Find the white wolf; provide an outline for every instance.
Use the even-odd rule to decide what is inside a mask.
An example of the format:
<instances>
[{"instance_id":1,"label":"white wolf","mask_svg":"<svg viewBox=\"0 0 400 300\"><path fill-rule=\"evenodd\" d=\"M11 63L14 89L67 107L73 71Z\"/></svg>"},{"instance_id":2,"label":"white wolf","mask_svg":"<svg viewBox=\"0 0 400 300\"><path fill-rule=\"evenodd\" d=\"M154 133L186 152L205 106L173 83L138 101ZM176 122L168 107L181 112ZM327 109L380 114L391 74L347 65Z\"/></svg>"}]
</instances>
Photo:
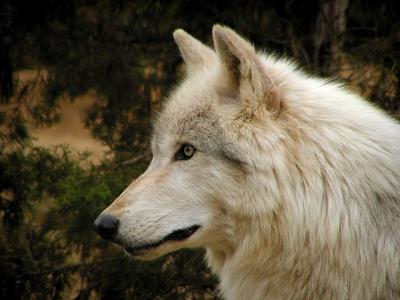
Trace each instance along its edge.
<instances>
[{"instance_id":1,"label":"white wolf","mask_svg":"<svg viewBox=\"0 0 400 300\"><path fill-rule=\"evenodd\" d=\"M220 277L220 293L227 299L400 299L400 125L360 97L329 81L308 76L289 61L256 52L252 45L228 28L216 24L213 29L215 52L179 28L174 36L187 67L186 77L169 98L155 123L152 144L153 159L146 172L135 181L96 219L95 224L100 235L115 242L139 259L152 259L183 247L206 247L208 265Z\"/></svg>"}]
</instances>

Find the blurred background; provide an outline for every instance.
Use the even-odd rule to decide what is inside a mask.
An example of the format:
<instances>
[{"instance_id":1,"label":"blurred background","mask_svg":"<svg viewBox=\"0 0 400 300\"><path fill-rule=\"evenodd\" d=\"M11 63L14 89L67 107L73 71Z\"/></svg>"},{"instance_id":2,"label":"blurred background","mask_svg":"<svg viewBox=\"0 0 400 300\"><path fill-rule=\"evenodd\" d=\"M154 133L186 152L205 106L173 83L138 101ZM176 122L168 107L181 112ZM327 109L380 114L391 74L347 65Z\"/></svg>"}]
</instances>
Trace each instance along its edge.
<instances>
[{"instance_id":1,"label":"blurred background","mask_svg":"<svg viewBox=\"0 0 400 300\"><path fill-rule=\"evenodd\" d=\"M41 0L36 1L2 0L0 6L0 299L217 299L216 279L204 265L202 250L184 250L151 262L144 263L131 260L110 243L104 242L95 235L92 226L93 220L131 181L143 171L151 158L148 145L152 118L159 110L162 99L182 76L183 70L178 52L172 38L173 29L182 28L211 46L211 25L218 23L230 26L266 52L295 58L305 71L341 80L353 90L396 117L400 116L400 1L332 0L308 1L242 1L64 0Z\"/></svg>"}]
</instances>

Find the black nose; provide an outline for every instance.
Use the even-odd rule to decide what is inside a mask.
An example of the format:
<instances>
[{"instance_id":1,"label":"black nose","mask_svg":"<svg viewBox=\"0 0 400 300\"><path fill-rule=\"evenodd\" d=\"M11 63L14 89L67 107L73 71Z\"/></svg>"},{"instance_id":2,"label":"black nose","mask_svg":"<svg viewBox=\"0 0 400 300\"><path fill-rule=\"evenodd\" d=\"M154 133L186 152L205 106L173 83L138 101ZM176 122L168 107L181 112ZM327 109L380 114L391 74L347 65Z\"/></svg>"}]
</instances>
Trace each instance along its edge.
<instances>
[{"instance_id":1,"label":"black nose","mask_svg":"<svg viewBox=\"0 0 400 300\"><path fill-rule=\"evenodd\" d=\"M110 214L100 214L96 219L94 223L94 226L97 233L103 238L108 240L112 240L116 235L118 230L119 224L119 220Z\"/></svg>"}]
</instances>

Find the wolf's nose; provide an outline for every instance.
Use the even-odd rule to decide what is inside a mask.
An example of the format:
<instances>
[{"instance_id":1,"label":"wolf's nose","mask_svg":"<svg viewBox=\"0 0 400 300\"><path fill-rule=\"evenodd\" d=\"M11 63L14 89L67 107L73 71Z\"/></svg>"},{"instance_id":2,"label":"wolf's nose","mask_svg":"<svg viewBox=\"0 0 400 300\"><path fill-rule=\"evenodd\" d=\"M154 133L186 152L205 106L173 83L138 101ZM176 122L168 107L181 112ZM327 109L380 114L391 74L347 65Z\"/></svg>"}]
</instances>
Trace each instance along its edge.
<instances>
[{"instance_id":1,"label":"wolf's nose","mask_svg":"<svg viewBox=\"0 0 400 300\"><path fill-rule=\"evenodd\" d=\"M96 219L94 223L94 226L97 233L103 238L108 240L112 240L115 236L118 230L119 224L119 220L110 214L100 214Z\"/></svg>"}]
</instances>

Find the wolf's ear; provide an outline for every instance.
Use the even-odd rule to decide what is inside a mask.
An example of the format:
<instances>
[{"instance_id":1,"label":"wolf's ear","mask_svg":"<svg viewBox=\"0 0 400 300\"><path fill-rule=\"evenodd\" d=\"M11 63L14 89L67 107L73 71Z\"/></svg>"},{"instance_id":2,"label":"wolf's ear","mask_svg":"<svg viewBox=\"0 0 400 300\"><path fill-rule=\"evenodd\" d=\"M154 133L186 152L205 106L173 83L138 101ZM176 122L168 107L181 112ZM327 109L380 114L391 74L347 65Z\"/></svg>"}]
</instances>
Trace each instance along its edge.
<instances>
[{"instance_id":1,"label":"wolf's ear","mask_svg":"<svg viewBox=\"0 0 400 300\"><path fill-rule=\"evenodd\" d=\"M173 34L174 39L180 51L182 57L186 64L187 71L189 74L193 73L202 68L206 66L217 62L217 57L214 51L190 35L182 29L176 29Z\"/></svg>"},{"instance_id":2,"label":"wolf's ear","mask_svg":"<svg viewBox=\"0 0 400 300\"><path fill-rule=\"evenodd\" d=\"M253 46L230 28L219 25L213 25L213 38L216 51L222 65L222 78L226 81L227 87L240 95L242 111L252 115L257 108L266 108L271 115L275 116L279 114L280 106L280 102L279 98L276 94L273 81L268 76L262 65L260 59L257 55Z\"/></svg>"}]
</instances>

